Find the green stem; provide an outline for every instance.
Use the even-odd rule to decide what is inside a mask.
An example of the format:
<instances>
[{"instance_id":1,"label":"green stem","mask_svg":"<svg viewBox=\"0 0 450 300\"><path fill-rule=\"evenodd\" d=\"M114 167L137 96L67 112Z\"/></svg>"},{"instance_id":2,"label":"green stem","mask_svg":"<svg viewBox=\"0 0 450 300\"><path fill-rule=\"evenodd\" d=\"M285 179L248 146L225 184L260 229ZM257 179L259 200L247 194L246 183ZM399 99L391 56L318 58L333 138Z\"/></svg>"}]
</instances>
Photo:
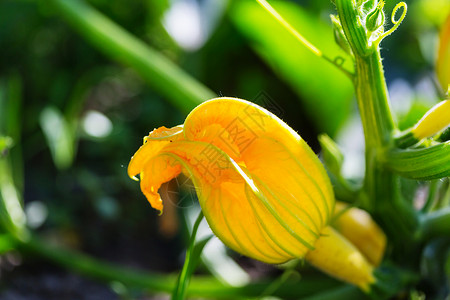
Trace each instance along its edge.
<instances>
[{"instance_id":1,"label":"green stem","mask_svg":"<svg viewBox=\"0 0 450 300\"><path fill-rule=\"evenodd\" d=\"M412 242L412 235L418 223L416 214L413 210L404 200L400 192L400 178L387 169L381 158L384 151L393 145L393 134L395 129L388 99L388 94L383 71L379 49L377 49L365 57L356 56L356 73L355 86L357 99L365 136L365 145L366 171L363 191L369 196L360 198L367 201L361 205L374 215L389 237L400 257L407 251Z\"/></svg>"},{"instance_id":2,"label":"green stem","mask_svg":"<svg viewBox=\"0 0 450 300\"><path fill-rule=\"evenodd\" d=\"M25 242L18 243L18 250L26 254L36 255L59 265L79 274L85 275L91 278L107 282L112 282L117 281L129 287L138 287L147 290L168 292L172 290L176 280L176 276L165 276L123 268L97 260L87 255L58 247L52 246L36 238L32 238Z\"/></svg>"},{"instance_id":3,"label":"green stem","mask_svg":"<svg viewBox=\"0 0 450 300\"><path fill-rule=\"evenodd\" d=\"M335 0L342 27L355 56L355 72L354 85L365 137L365 145L366 171L361 199L361 206L370 212L384 229L398 251L400 256L406 251L411 242L411 236L417 225L417 215L403 198L400 192L400 178L387 169L381 159L387 148L392 147L395 128L391 111L389 105L388 91L386 85L380 52L378 45L369 45L366 35L366 31L360 21L359 8L355 7L355 1L349 0Z\"/></svg>"},{"instance_id":4,"label":"green stem","mask_svg":"<svg viewBox=\"0 0 450 300\"><path fill-rule=\"evenodd\" d=\"M308 40L289 23L285 19L265 0L257 0L258 3L277 21L291 34L302 44L310 51L315 55L321 58L330 63L336 67L341 71L348 77L351 79L353 78L353 74L349 71L345 69L342 65L335 60L337 58L333 59L326 55Z\"/></svg>"},{"instance_id":5,"label":"green stem","mask_svg":"<svg viewBox=\"0 0 450 300\"><path fill-rule=\"evenodd\" d=\"M340 287L332 290L319 293L310 297L305 298L302 300L336 300L359 299L369 299L369 297L362 292L357 287L353 286L345 285L347 286Z\"/></svg>"},{"instance_id":6,"label":"green stem","mask_svg":"<svg viewBox=\"0 0 450 300\"><path fill-rule=\"evenodd\" d=\"M438 236L446 236L446 237L450 236L450 207L447 207L440 210L424 215L421 219L421 225L420 230L417 236L420 240L426 241Z\"/></svg>"},{"instance_id":7,"label":"green stem","mask_svg":"<svg viewBox=\"0 0 450 300\"><path fill-rule=\"evenodd\" d=\"M299 275L297 271L296 270L297 264L298 266L299 261L297 261L291 265L286 269L283 272L279 277L271 282L261 294L260 297L264 297L272 295L282 286L282 284L286 282L289 278L295 274Z\"/></svg>"},{"instance_id":8,"label":"green stem","mask_svg":"<svg viewBox=\"0 0 450 300\"><path fill-rule=\"evenodd\" d=\"M196 259L192 257L193 255L196 237L197 232L200 224L204 216L201 209L200 212L195 222L193 227L192 232L190 239L189 246L186 253L185 261L172 297L172 300L180 300L185 299L187 290L193 270L195 267L195 263Z\"/></svg>"},{"instance_id":9,"label":"green stem","mask_svg":"<svg viewBox=\"0 0 450 300\"><path fill-rule=\"evenodd\" d=\"M356 68L355 87L357 100L365 136L366 157L366 173L364 185L364 190L369 197L361 199L367 199L369 203L361 203L366 209L373 212L380 202L386 201L386 206L384 214L388 212L392 209L391 204L396 195L396 179L382 167L379 161L379 154L386 147L391 144L392 135L394 128L392 115L389 107L388 96L379 49L364 57L356 55L355 60Z\"/></svg>"},{"instance_id":10,"label":"green stem","mask_svg":"<svg viewBox=\"0 0 450 300\"><path fill-rule=\"evenodd\" d=\"M355 6L354 1L346 0L336 0L336 5L343 30L350 46L355 56L355 73L354 84L365 135L366 149L379 148L389 145L394 127L392 115L389 107L387 86L386 86L379 48L369 45L365 29L361 23L359 13L359 9Z\"/></svg>"},{"instance_id":11,"label":"green stem","mask_svg":"<svg viewBox=\"0 0 450 300\"><path fill-rule=\"evenodd\" d=\"M165 57L126 31L83 1L77 0L48 0L44 5L51 5L55 9L57 14L62 16L68 23L99 50L113 59L126 65L131 67L136 71L159 93L164 96L183 112L187 113L197 105L206 100L216 97L215 93L210 90L197 81Z\"/></svg>"},{"instance_id":12,"label":"green stem","mask_svg":"<svg viewBox=\"0 0 450 300\"><path fill-rule=\"evenodd\" d=\"M26 242L16 239L17 249L25 254L33 254L46 259L71 271L88 277L108 283L113 282L119 282L130 288L135 288L152 293L159 292L163 292L168 293L172 292L176 284L176 277L172 275L166 275L134 270L109 263L103 262L87 255L58 247L52 246L36 238L30 238ZM194 297L232 299L246 297L258 297L267 287L270 281L262 281L256 282L240 287L234 287L228 286L211 277L205 277L197 276L192 278L187 292L187 296ZM318 290L325 290L336 287L339 283L331 279L321 278L305 278L299 282L298 280L286 281L273 295L283 298L295 298L304 297L312 294Z\"/></svg>"},{"instance_id":13,"label":"green stem","mask_svg":"<svg viewBox=\"0 0 450 300\"><path fill-rule=\"evenodd\" d=\"M436 204L438 196L437 198L438 191L440 184L439 180L435 180L431 181L428 187L428 193L426 201L424 205L421 209L422 214L423 213L427 213L431 211L432 211Z\"/></svg>"},{"instance_id":14,"label":"green stem","mask_svg":"<svg viewBox=\"0 0 450 300\"><path fill-rule=\"evenodd\" d=\"M404 149L406 148L414 145L418 143L419 141L413 134L411 131L411 129L408 130L401 133L396 137L395 138L394 142L397 148Z\"/></svg>"},{"instance_id":15,"label":"green stem","mask_svg":"<svg viewBox=\"0 0 450 300\"><path fill-rule=\"evenodd\" d=\"M355 56L365 57L367 53L367 39L365 29L364 29L358 16L358 8L355 7L353 1L345 0L335 0L342 27L352 50Z\"/></svg>"},{"instance_id":16,"label":"green stem","mask_svg":"<svg viewBox=\"0 0 450 300\"><path fill-rule=\"evenodd\" d=\"M372 48L368 46L365 30L358 20L358 9L354 6L353 1L345 0L335 0L343 30L352 49L355 56L355 74L354 83L357 100L365 136L366 158L366 175L364 188L368 196L366 198L369 203L361 203L367 210L373 210L374 202L379 199L379 191L380 183L385 183L386 181L383 177L378 161L378 153L391 143L394 126L392 115L389 107L387 86L386 86L379 48ZM393 198L386 190L382 198ZM382 180L385 182L377 182L377 178Z\"/></svg>"},{"instance_id":17,"label":"green stem","mask_svg":"<svg viewBox=\"0 0 450 300\"><path fill-rule=\"evenodd\" d=\"M388 98L388 92L384 76L379 49L367 56L363 57L357 55L355 59L356 67L355 89L365 135L366 148L369 150L372 148L379 149L387 146L391 143L394 126L393 119L389 105Z\"/></svg>"}]
</instances>

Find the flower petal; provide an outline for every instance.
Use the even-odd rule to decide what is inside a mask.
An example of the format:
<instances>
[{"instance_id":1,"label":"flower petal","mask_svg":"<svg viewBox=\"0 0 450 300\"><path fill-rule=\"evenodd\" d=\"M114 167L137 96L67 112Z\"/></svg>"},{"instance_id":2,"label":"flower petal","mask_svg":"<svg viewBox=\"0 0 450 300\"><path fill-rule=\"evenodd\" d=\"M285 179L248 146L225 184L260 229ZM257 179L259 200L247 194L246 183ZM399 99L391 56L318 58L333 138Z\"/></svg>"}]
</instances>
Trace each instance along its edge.
<instances>
[{"instance_id":1,"label":"flower petal","mask_svg":"<svg viewBox=\"0 0 450 300\"><path fill-rule=\"evenodd\" d=\"M159 153L163 147L169 143L183 138L182 132L183 128L182 126L176 126L169 129L163 126L157 129L156 129L149 133L149 136L144 137L144 144L138 150L132 158L128 166L128 175L132 178L141 172L147 161Z\"/></svg>"},{"instance_id":2,"label":"flower petal","mask_svg":"<svg viewBox=\"0 0 450 300\"><path fill-rule=\"evenodd\" d=\"M166 146L160 155L149 161L144 171L156 169L149 165L169 163L173 168L175 160L181 166L184 173L192 178L197 191L200 204L211 228L220 239L231 248L250 257L269 263L281 263L293 258L303 257L308 250L313 249L313 244L318 237L317 228L311 229L315 226L301 207L296 207L295 199L281 199L286 193L276 194L267 186L260 182L255 183L248 171L243 169L224 152L208 143L192 141L180 141ZM144 175L144 186L156 188L155 184L147 182L148 177ZM264 190L259 191L258 185ZM167 158L174 159L170 162Z\"/></svg>"},{"instance_id":3,"label":"flower petal","mask_svg":"<svg viewBox=\"0 0 450 300\"><path fill-rule=\"evenodd\" d=\"M140 183L141 189L147 199L150 203L152 207L158 210L162 213L163 208L163 204L160 196L158 192L159 188L163 183L167 182L176 177L181 173L181 166L175 162L173 158L167 156L160 153L149 160L145 165L143 169L140 173Z\"/></svg>"},{"instance_id":4,"label":"flower petal","mask_svg":"<svg viewBox=\"0 0 450 300\"><path fill-rule=\"evenodd\" d=\"M286 207L286 211L290 214L295 212L296 217L300 217L304 223L304 226L308 231L313 232L316 237L320 234L322 228L327 225L328 221L327 216L328 207L332 207L334 203L333 194L324 192L317 181L321 178L320 174L313 174L311 171L304 167L305 159L301 159L301 153L294 154L284 145L270 138L260 137L253 142L243 153L243 159L252 178L256 182L259 189L263 191L262 185L266 186L277 199L283 199L276 202L275 206L280 207L277 211L282 211L281 206Z\"/></svg>"},{"instance_id":5,"label":"flower petal","mask_svg":"<svg viewBox=\"0 0 450 300\"><path fill-rule=\"evenodd\" d=\"M162 203L158 190L162 183L168 181L182 172L191 178L196 188L200 204L207 220L215 234L231 248L247 256L269 263L281 263L293 258L301 258L312 249L322 230L328 223L334 204L334 199L331 185L324 169L317 157L297 133L270 112L248 101L232 98L218 98L203 103L191 112L187 118L183 129L179 127L170 129L163 127L153 131L144 139L144 144L132 159L129 168L129 176L141 174L141 188L153 207L162 210Z\"/></svg>"},{"instance_id":6,"label":"flower petal","mask_svg":"<svg viewBox=\"0 0 450 300\"><path fill-rule=\"evenodd\" d=\"M264 261L274 261L278 262L287 260L291 257L283 252L272 249L277 247L266 242L257 220L246 198L245 191L246 181L236 168L240 168L222 151L214 146L203 142L179 141L166 146L160 154L148 161L141 175L141 187L150 202L158 205L161 201L156 191L164 180L170 180L167 170L180 167L186 175L191 178L196 188L200 203L210 226L219 238L226 244L233 249L248 256ZM259 234L255 235L253 230L257 230ZM152 174L147 177L147 173Z\"/></svg>"},{"instance_id":7,"label":"flower petal","mask_svg":"<svg viewBox=\"0 0 450 300\"><path fill-rule=\"evenodd\" d=\"M271 172L266 172L274 175L267 174L267 178L261 179L270 186L282 182L285 173L296 174L304 174L297 177L309 191L308 195L313 198L311 204L320 203L320 214L323 219L321 225L326 224L332 214L334 199L332 187L325 170L315 154L300 136L280 119L265 109L253 103L241 99L224 97L210 100L203 103L193 110L186 119L184 127L184 135L187 140L199 140L210 143L224 150L240 165L252 165L254 170L261 169L263 174L265 168L257 167L266 164L271 164ZM273 144L277 143L285 149L279 149L280 153L289 153L290 157L283 166L279 164L279 160L272 151L268 151L263 145L256 147L254 143L261 137L271 139ZM205 130L211 130L212 125L217 127L215 133L205 134Z\"/></svg>"}]
</instances>

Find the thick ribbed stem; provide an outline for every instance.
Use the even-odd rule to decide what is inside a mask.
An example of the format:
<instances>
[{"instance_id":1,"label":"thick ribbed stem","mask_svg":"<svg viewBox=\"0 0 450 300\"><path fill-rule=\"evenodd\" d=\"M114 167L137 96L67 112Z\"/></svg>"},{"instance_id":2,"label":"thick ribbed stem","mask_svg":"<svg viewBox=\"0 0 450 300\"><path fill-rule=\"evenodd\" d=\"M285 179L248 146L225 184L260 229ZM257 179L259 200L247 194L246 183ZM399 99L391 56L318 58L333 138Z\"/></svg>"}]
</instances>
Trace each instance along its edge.
<instances>
[{"instance_id":1,"label":"thick ribbed stem","mask_svg":"<svg viewBox=\"0 0 450 300\"><path fill-rule=\"evenodd\" d=\"M365 147L366 169L360 204L374 216L386 232L391 241L399 245L401 249L408 245L413 232L418 223L417 215L404 200L400 192L399 177L386 168L383 158L384 153L394 144L394 137L395 127L389 104L389 99L378 43L368 43L367 32L361 22L362 15L353 0L335 0L342 27L354 54L355 64L355 70L354 85L365 137Z\"/></svg>"},{"instance_id":2,"label":"thick ribbed stem","mask_svg":"<svg viewBox=\"0 0 450 300\"><path fill-rule=\"evenodd\" d=\"M366 149L373 149L378 150L390 144L394 127L393 120L389 105L387 88L385 82L383 68L381 62L380 53L378 49L367 56L363 57L356 55L355 59L356 67L356 71L355 86L357 99L365 134Z\"/></svg>"}]
</instances>

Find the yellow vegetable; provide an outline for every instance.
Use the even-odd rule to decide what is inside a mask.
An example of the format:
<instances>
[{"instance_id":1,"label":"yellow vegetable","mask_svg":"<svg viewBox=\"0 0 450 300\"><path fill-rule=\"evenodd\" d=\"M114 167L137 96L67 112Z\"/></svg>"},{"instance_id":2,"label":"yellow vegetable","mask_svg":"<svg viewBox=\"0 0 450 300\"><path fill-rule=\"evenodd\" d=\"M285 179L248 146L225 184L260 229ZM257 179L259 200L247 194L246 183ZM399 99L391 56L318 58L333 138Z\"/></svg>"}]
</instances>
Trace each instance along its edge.
<instances>
[{"instance_id":1,"label":"yellow vegetable","mask_svg":"<svg viewBox=\"0 0 450 300\"><path fill-rule=\"evenodd\" d=\"M330 227L328 227L322 232L323 236L319 239L315 245L316 249L308 253L306 256L308 262L332 276L356 285L366 292L370 290L370 286L375 280L373 273L373 267L359 251L357 248L336 231Z\"/></svg>"},{"instance_id":2,"label":"yellow vegetable","mask_svg":"<svg viewBox=\"0 0 450 300\"><path fill-rule=\"evenodd\" d=\"M379 266L384 254L387 240L385 235L381 229L373 220L368 213L363 210L353 207L350 208L345 204L341 202L336 202L335 213L336 217L332 224L332 226L336 229L355 246L361 251L368 260L371 263L375 266Z\"/></svg>"},{"instance_id":3,"label":"yellow vegetable","mask_svg":"<svg viewBox=\"0 0 450 300\"><path fill-rule=\"evenodd\" d=\"M411 132L418 140L425 138L430 137L434 135L449 126L450 122L450 100L446 100L438 103L426 113L423 117L414 127Z\"/></svg>"},{"instance_id":4,"label":"yellow vegetable","mask_svg":"<svg viewBox=\"0 0 450 300\"><path fill-rule=\"evenodd\" d=\"M130 178L140 174L141 189L153 207L162 212L163 206L158 190L162 184L183 173L193 180L204 215L212 230L227 246L244 255L267 263L278 264L296 258L311 258L314 264L337 277L366 289L373 280L371 266L356 249L348 246L348 242L339 235L330 234L331 230L327 227L334 210L334 195L329 179L320 161L301 137L281 120L263 108L244 100L233 98L216 98L201 104L188 115L183 126L171 128L161 127L151 132L144 140L144 144L132 158L128 168ZM335 268L336 260L347 268ZM334 251L329 252L328 247Z\"/></svg>"}]
</instances>

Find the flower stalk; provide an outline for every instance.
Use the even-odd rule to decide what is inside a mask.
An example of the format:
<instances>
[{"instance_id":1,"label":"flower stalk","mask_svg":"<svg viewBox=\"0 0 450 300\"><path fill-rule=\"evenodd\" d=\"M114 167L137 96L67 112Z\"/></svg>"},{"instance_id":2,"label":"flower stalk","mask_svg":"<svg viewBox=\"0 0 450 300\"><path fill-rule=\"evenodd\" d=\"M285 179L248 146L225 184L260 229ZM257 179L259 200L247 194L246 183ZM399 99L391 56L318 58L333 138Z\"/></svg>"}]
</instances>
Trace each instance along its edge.
<instances>
[{"instance_id":1,"label":"flower stalk","mask_svg":"<svg viewBox=\"0 0 450 300\"><path fill-rule=\"evenodd\" d=\"M394 123L389 103L389 96L384 75L379 45L383 38L392 33L400 24L406 13L406 5L402 2L395 6L391 19L394 25L391 29L383 33L376 31L372 33L372 28L367 28L367 24L360 21L366 19L367 11L361 7L362 3L358 4L351 0L336 0L336 5L340 22L348 42L354 54L355 68L354 86L365 137L365 177L360 199L360 205L375 217L385 231L390 240L396 245L396 254L401 259L408 250L414 243L412 237L418 226L418 215L410 205L403 197L400 191L400 177L389 169L388 164L383 163L386 150L394 148L394 135L397 130ZM399 8L404 8L399 20L395 19L395 15ZM376 11L379 1L372 1Z\"/></svg>"}]
</instances>

